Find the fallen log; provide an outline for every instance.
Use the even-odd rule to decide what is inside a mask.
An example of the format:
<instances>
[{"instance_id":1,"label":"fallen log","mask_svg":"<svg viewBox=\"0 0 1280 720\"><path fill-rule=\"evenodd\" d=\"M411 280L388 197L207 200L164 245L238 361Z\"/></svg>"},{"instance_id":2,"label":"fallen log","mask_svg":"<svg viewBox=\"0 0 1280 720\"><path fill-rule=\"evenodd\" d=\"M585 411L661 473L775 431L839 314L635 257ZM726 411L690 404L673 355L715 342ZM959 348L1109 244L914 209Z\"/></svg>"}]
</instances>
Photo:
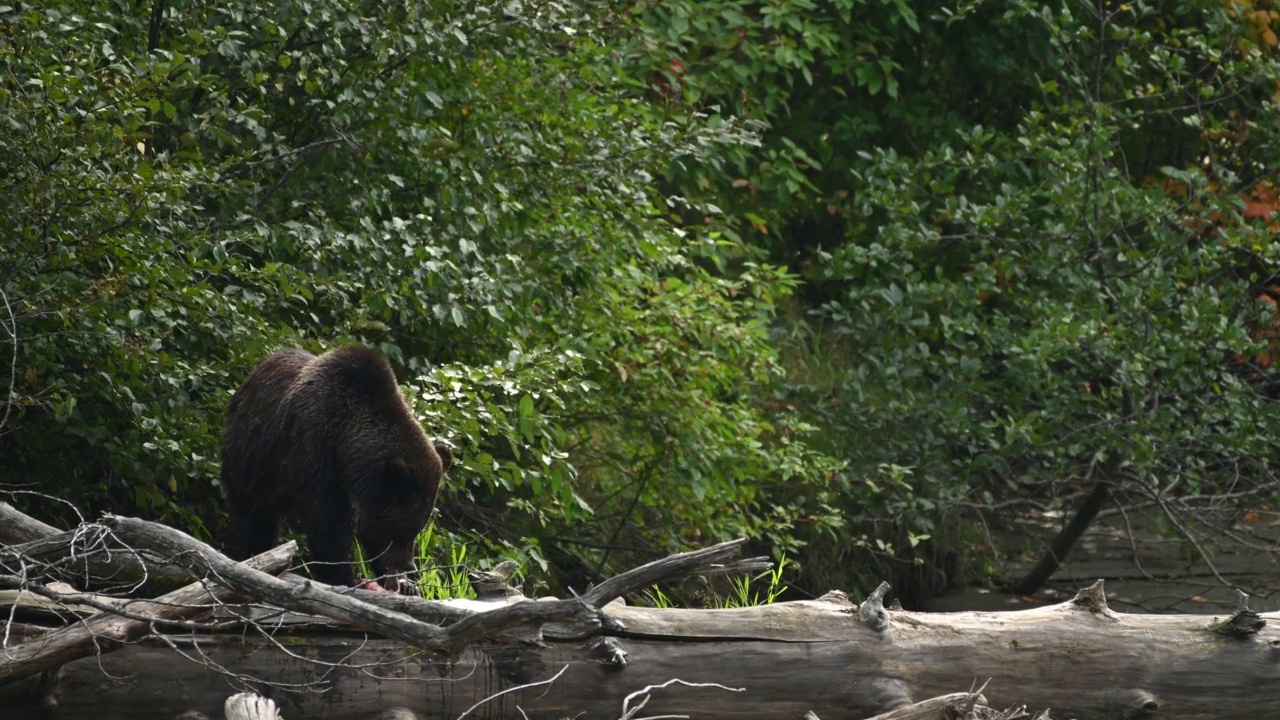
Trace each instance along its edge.
<instances>
[{"instance_id":1,"label":"fallen log","mask_svg":"<svg viewBox=\"0 0 1280 720\"><path fill-rule=\"evenodd\" d=\"M942 718L952 718L968 720L1052 720L1047 712L1039 714L1033 719L1022 707L999 711L985 705L985 699L978 693L955 693L950 695L930 699L871 718L866 720L938 720ZM253 693L239 693L227 698L224 708L224 720L284 720L273 701ZM394 707L382 711L375 720L418 720L414 713L404 708ZM628 720L644 709L646 703L642 700L623 715L623 720ZM810 710L804 715L804 720L822 720ZM648 688L632 695L646 695L654 688ZM193 718L200 713L192 712L185 715Z\"/></svg>"},{"instance_id":2,"label":"fallen log","mask_svg":"<svg viewBox=\"0 0 1280 720\"><path fill-rule=\"evenodd\" d=\"M8 502L0 501L0 545L16 545L56 535L61 532L59 529L19 511Z\"/></svg>"},{"instance_id":3,"label":"fallen log","mask_svg":"<svg viewBox=\"0 0 1280 720\"><path fill-rule=\"evenodd\" d=\"M136 559L179 567L206 579L183 591L150 601L62 593L25 575L29 555L0 547L21 572L0 575L0 583L64 604L84 604L99 613L60 629L40 630L8 621L0 664L0 683L27 677L24 687L0 689L4 718L61 720L216 716L223 708L229 684L257 689L273 701L284 717L373 718L390 709L419 718L540 718L680 715L725 718L819 717L824 718L914 717L941 709L924 701L984 684L991 705L1051 709L1055 717L1091 720L1136 718L1250 720L1280 708L1280 632L1245 604L1226 617L1121 615L1108 609L1100 582L1062 605L1005 613L913 613L884 607L885 584L856 606L838 591L814 600L729 610L684 610L629 607L615 599L682 572L728 568L741 540L659 560L602 583L576 599L540 602L501 590L493 602L428 603L391 594L332 588L301 578L266 574L289 562L237 564L181 532L142 521L109 517L98 527L137 550ZM291 624L249 616L224 605L217 626L164 624L213 610L212 601L237 595L328 618L329 628L291 633ZM478 580L499 586L502 573L489 573Z\"/></svg>"},{"instance_id":4,"label":"fallen log","mask_svg":"<svg viewBox=\"0 0 1280 720\"><path fill-rule=\"evenodd\" d=\"M233 590L216 584L200 581L151 601L140 600L130 601L121 600L100 603L98 609L107 611L88 619L5 648L0 655L0 685L54 670L75 659L89 657L107 650L116 649L149 633L157 621L199 618L212 612L214 604L228 601L236 595ZM291 541L245 562L245 567L255 571L278 572L288 567L296 551L296 543ZM39 586L33 586L32 591L58 598L58 594ZM67 600L80 603L88 602L82 594Z\"/></svg>"},{"instance_id":5,"label":"fallen log","mask_svg":"<svg viewBox=\"0 0 1280 720\"><path fill-rule=\"evenodd\" d=\"M646 687L650 699L642 714L744 719L802 717L809 711L826 720L870 717L988 681L983 693L993 707L1024 705L1060 718L1111 720L1130 718L1253 720L1280 708L1280 632L1244 607L1226 618L1118 614L1107 608L1100 583L1063 604L1014 612L929 614L884 609L877 594L857 606L836 592L817 600L729 610L659 609L609 605L597 635L579 640L545 639L539 644L486 642L471 645L455 657L413 649L395 641L332 633L279 639L261 636L196 635L169 639L191 662L174 662L174 650L162 642L143 642L113 654L68 664L62 676L56 720L170 718L192 710L215 716L226 696L227 680L208 669L234 667L237 677L260 678L259 691L275 700L284 717L366 720L395 705L422 719L499 718L623 717L625 704Z\"/></svg>"},{"instance_id":6,"label":"fallen log","mask_svg":"<svg viewBox=\"0 0 1280 720\"><path fill-rule=\"evenodd\" d=\"M527 644L540 642L542 626L551 623L549 635L579 639L598 635L601 609L622 594L643 589L657 581L696 571L720 572L732 568L759 570L770 564L761 558L729 563L744 541L737 540L655 561L614 578L573 599L531 602L512 589L495 593L498 603L429 603L379 592L333 588L298 577L278 578L256 569L260 562L237 563L184 533L146 521L110 516L100 524L83 524L76 534L117 537L139 559L182 568L212 587L207 592L199 584L148 602L57 590L57 585L29 575L28 569L48 571L50 567L28 555L29 544L0 548L11 574L0 574L0 587L16 587L15 603L32 593L61 607L84 606L101 613L87 621L44 633L24 633L25 642L10 646L0 657L0 687L18 680L35 680L7 694L17 708L26 707L46 714L59 705L61 672L49 674L70 660L96 653L95 665L101 669L107 652L116 650L150 630L163 646L220 674L242 681L259 677L228 669L245 663L207 654L196 639L188 652L182 649L189 639L159 633L175 620L208 615L219 609L223 623L249 608L229 607L224 602L234 596L268 601L275 606L322 615L365 631L439 653L436 661L445 665L464 648L482 638ZM271 635L274 629L254 620L245 629L252 627L267 641L265 647L284 651L289 658L306 658L291 652ZM347 655L335 663L321 662L325 673L355 667ZM496 587L504 579L501 573L478 573L475 580ZM424 616L447 620L447 628L419 619ZM271 565L269 572L280 572L289 558ZM609 655L613 662L625 663L625 652ZM312 682L284 684L312 690ZM236 705L240 713L265 707ZM536 632L515 634L511 631L530 628ZM219 602L192 605L202 599ZM384 662L367 664L380 669ZM131 708L128 702L112 707Z\"/></svg>"},{"instance_id":7,"label":"fallen log","mask_svg":"<svg viewBox=\"0 0 1280 720\"><path fill-rule=\"evenodd\" d=\"M62 531L27 515L6 502L0 500L0 569L17 575L17 565L36 565L45 574L54 575L83 589L104 589L134 587L151 595L181 587L191 582L195 577L185 568L163 564L154 558L142 558L136 550L111 544L97 526L87 523L71 531Z\"/></svg>"}]
</instances>

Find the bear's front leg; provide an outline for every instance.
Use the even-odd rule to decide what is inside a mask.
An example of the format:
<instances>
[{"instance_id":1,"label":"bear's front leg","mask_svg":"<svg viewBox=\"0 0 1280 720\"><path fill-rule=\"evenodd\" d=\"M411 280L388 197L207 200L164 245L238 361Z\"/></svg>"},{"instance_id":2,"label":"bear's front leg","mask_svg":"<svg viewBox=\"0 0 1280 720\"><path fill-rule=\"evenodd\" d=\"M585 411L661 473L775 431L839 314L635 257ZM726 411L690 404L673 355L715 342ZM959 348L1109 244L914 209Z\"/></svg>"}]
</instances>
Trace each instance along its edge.
<instances>
[{"instance_id":1,"label":"bear's front leg","mask_svg":"<svg viewBox=\"0 0 1280 720\"><path fill-rule=\"evenodd\" d=\"M337 587L352 587L356 585L352 564L353 523L350 509L344 503L343 507L314 507L307 523L306 535L310 546L311 562L308 567L313 577L321 582Z\"/></svg>"}]
</instances>

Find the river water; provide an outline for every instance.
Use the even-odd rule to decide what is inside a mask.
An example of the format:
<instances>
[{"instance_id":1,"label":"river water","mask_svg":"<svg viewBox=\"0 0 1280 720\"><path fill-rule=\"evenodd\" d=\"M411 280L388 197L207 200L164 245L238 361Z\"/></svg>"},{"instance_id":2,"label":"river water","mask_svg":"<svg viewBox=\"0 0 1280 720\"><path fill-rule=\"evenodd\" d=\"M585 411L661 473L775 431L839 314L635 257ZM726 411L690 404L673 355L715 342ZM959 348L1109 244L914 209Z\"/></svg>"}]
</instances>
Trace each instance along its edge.
<instances>
[{"instance_id":1,"label":"river water","mask_svg":"<svg viewBox=\"0 0 1280 720\"><path fill-rule=\"evenodd\" d=\"M1118 612L1155 613L1220 614L1236 609L1238 588L1250 594L1249 607L1258 612L1280 611L1280 514L1264 507L1254 510L1204 509L1178 517L1182 527L1192 531L1198 545L1211 558L1207 562L1192 543L1172 531L1170 522L1150 511L1105 512L1078 543L1049 584L1032 598L1020 598L998 592L975 589L959 591L927 601L924 608L931 611L990 610L1015 610L1069 599L1076 592L1102 578L1110 607ZM996 540L1007 552L996 560L1006 577L1015 578L1028 570L1065 521L1062 516L1048 513L1024 514L1013 531L1000 533Z\"/></svg>"}]
</instances>

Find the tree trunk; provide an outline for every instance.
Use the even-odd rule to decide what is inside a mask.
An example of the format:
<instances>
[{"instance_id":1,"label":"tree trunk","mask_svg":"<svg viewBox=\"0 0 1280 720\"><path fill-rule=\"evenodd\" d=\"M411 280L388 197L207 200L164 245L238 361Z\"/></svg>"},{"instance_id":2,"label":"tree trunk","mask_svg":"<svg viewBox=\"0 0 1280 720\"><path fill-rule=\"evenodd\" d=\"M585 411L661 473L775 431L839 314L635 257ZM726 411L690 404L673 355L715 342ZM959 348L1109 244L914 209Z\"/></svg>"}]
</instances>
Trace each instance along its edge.
<instances>
[{"instance_id":1,"label":"tree trunk","mask_svg":"<svg viewBox=\"0 0 1280 720\"><path fill-rule=\"evenodd\" d=\"M1067 525L1057 534L1046 552L1031 570L1012 585L1013 592L1020 595L1033 595L1056 573L1071 551L1112 496L1115 481L1126 456L1123 452L1112 451L1102 470L1103 474Z\"/></svg>"},{"instance_id":2,"label":"tree trunk","mask_svg":"<svg viewBox=\"0 0 1280 720\"><path fill-rule=\"evenodd\" d=\"M1107 609L1100 582L1065 604L1016 612L931 614L882 609L879 591L858 607L836 592L818 600L734 610L674 610L607 605L593 635L579 640L545 638L541 643L475 644L449 662L445 657L356 633L268 638L265 634L171 637L191 661L181 660L162 643L147 642L66 666L56 689L57 710L39 717L55 720L171 719L193 710L217 717L229 692L228 679L210 668L226 668L279 685L255 688L275 700L284 718L368 719L393 706L409 710L419 718L619 718L651 694L641 716L676 714L708 718L800 718L811 711L823 720L870 717L914 702L987 684L983 693L992 707L1026 706L1033 711L1048 709L1058 719L1115 720L1134 718L1244 720L1270 716L1280 705L1280 683L1275 682L1280 634L1246 608L1224 618L1117 614ZM9 719L35 718L41 697L0 698Z\"/></svg>"}]
</instances>

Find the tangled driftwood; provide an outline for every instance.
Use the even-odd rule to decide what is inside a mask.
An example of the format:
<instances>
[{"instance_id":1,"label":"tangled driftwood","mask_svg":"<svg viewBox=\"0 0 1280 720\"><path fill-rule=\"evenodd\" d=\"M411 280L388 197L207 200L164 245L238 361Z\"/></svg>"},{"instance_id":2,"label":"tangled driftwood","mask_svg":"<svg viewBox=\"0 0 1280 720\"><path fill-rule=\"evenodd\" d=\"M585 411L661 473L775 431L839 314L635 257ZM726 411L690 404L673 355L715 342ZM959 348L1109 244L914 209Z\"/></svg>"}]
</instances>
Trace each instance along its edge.
<instances>
[{"instance_id":1,"label":"tangled driftwood","mask_svg":"<svg viewBox=\"0 0 1280 720\"><path fill-rule=\"evenodd\" d=\"M760 558L733 563L740 540L667 558L618 576L571 600L531 601L509 588L494 600L434 603L389 594L331 588L284 573L294 549L288 544L245 563L236 563L180 532L138 520L110 517L63 534L50 527L37 555L29 537L0 547L0 586L60 610L65 626L24 621L29 606L10 606L0 661L0 704L12 718L43 708L44 718L101 718L106 707L130 718L172 718L195 710L216 717L236 687L269 695L283 718L373 718L392 710L402 718L594 717L845 718L1025 717L1022 706L998 714L981 702L975 687L998 708L1023 703L1062 718L1256 718L1280 707L1280 632L1244 605L1226 617L1126 615L1109 610L1100 583L1060 605L1007 613L921 614L884 607L885 585L856 605L837 592L815 600L727 610L681 610L628 607L617 598L682 573L756 569L766 564ZM188 578L190 585L153 600L74 592L58 584L97 566L149 580L155 570ZM500 585L501 577L481 577L487 587ZM16 511L0 503L0 527L7 513Z\"/></svg>"}]
</instances>

